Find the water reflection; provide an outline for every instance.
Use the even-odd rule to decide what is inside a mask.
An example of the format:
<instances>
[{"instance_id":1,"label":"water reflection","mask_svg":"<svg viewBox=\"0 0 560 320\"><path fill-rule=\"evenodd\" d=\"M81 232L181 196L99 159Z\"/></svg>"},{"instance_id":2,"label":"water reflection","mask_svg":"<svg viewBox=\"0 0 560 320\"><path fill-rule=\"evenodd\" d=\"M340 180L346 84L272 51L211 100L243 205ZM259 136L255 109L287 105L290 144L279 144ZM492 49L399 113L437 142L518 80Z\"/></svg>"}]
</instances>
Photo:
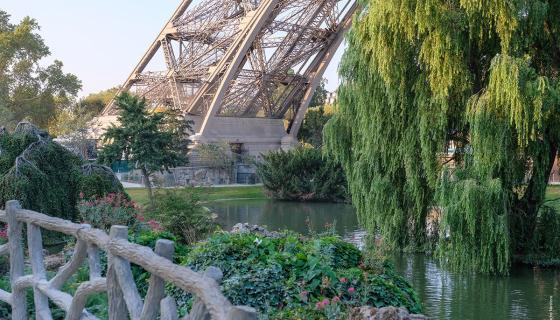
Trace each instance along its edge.
<instances>
[{"instance_id":1,"label":"water reflection","mask_svg":"<svg viewBox=\"0 0 560 320\"><path fill-rule=\"evenodd\" d=\"M304 234L308 234L309 230L320 231L324 230L326 226L335 223L336 230L339 234L344 235L355 230L358 223L356 216L352 207L344 204L314 203L281 202L275 201L250 200L248 201L237 201L217 202L212 204L211 208L218 213L218 221L226 231L237 223L242 222L259 225L267 226L272 230L276 230L289 229Z\"/></svg>"},{"instance_id":2,"label":"water reflection","mask_svg":"<svg viewBox=\"0 0 560 320\"><path fill-rule=\"evenodd\" d=\"M536 319L560 320L560 271L534 269L523 267L515 267L509 277L492 277L477 275L459 275L442 269L437 261L424 255L407 255L397 255L393 258L397 271L410 281L423 302L424 312L433 319ZM359 229L357 219L351 206L338 204L278 202L257 200L259 201L232 201L215 203L210 206L218 213L218 220L222 225L227 230L237 223L242 222L267 226L272 230L288 229L307 234L309 229L305 221L309 221L312 229L321 231L325 225L335 222L337 232L353 243L360 243L365 233Z\"/></svg>"}]
</instances>

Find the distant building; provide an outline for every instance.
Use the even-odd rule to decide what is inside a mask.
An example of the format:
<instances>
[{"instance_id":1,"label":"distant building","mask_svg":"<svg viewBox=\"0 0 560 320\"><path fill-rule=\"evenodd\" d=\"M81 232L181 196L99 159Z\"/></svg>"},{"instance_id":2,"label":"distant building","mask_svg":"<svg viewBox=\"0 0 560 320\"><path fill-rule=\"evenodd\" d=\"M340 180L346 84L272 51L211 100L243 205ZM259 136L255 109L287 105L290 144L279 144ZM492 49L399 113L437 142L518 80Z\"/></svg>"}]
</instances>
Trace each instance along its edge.
<instances>
[{"instance_id":1,"label":"distant building","mask_svg":"<svg viewBox=\"0 0 560 320\"><path fill-rule=\"evenodd\" d=\"M329 105L334 105L336 103L337 99L337 91L332 91L334 92L327 92L326 104Z\"/></svg>"}]
</instances>

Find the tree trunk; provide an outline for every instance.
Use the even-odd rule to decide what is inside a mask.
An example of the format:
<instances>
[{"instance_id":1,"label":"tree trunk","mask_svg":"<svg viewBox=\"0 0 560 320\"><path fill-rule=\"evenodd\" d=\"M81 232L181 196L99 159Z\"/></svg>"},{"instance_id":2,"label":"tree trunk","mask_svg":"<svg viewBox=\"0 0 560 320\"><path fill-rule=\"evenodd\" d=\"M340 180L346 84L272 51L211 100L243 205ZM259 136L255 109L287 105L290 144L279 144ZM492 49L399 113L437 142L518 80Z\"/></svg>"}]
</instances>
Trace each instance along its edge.
<instances>
[{"instance_id":1,"label":"tree trunk","mask_svg":"<svg viewBox=\"0 0 560 320\"><path fill-rule=\"evenodd\" d=\"M529 249L537 223L537 218L539 210L545 198L546 189L554 164L558 151L558 147L556 143L551 142L549 145L549 153L540 155L542 158L535 161L536 165L547 163L542 177L533 175L527 186L525 193L522 198L518 200L514 206L514 210L515 220L513 221L514 227L514 232L513 236L516 238L514 250L521 253ZM544 192L541 190L543 185L546 187Z\"/></svg>"},{"instance_id":2,"label":"tree trunk","mask_svg":"<svg viewBox=\"0 0 560 320\"><path fill-rule=\"evenodd\" d=\"M154 204L154 196L153 191L150 180L150 175L144 166L141 170L144 177L144 183L146 187L148 192L148 196L150 201L150 204L153 208Z\"/></svg>"}]
</instances>

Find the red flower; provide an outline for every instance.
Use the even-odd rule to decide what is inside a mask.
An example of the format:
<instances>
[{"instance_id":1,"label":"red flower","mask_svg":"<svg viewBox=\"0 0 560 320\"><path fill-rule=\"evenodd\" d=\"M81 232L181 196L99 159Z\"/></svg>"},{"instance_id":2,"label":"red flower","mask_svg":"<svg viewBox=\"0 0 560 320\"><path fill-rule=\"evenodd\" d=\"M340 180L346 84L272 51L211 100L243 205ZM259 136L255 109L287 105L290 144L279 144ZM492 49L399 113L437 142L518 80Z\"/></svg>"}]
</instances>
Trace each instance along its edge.
<instances>
[{"instance_id":1,"label":"red flower","mask_svg":"<svg viewBox=\"0 0 560 320\"><path fill-rule=\"evenodd\" d=\"M8 239L7 230L7 225L6 227L0 230L0 238L4 239Z\"/></svg>"},{"instance_id":2,"label":"red flower","mask_svg":"<svg viewBox=\"0 0 560 320\"><path fill-rule=\"evenodd\" d=\"M350 287L349 289L348 287L348 292L349 294L353 294L355 292L355 288L354 287Z\"/></svg>"}]
</instances>

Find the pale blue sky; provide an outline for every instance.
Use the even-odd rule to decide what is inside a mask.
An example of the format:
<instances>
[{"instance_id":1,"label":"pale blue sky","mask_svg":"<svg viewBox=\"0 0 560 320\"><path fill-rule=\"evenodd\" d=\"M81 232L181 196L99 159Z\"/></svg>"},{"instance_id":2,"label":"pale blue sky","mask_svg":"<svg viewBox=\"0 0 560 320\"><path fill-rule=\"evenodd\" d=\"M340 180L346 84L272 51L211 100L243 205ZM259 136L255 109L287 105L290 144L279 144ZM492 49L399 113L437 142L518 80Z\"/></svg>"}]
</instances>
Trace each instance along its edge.
<instances>
[{"instance_id":1,"label":"pale blue sky","mask_svg":"<svg viewBox=\"0 0 560 320\"><path fill-rule=\"evenodd\" d=\"M40 32L53 53L49 60L58 59L64 62L65 71L76 74L83 82L82 96L121 84L126 78L181 1L179 0L43 0L1 0L0 9L8 12L12 17L12 23L18 22L25 16L30 16L36 19L42 28ZM324 76L328 79L327 88L332 91L336 88L338 81L336 71L342 51L340 48Z\"/></svg>"}]
</instances>

